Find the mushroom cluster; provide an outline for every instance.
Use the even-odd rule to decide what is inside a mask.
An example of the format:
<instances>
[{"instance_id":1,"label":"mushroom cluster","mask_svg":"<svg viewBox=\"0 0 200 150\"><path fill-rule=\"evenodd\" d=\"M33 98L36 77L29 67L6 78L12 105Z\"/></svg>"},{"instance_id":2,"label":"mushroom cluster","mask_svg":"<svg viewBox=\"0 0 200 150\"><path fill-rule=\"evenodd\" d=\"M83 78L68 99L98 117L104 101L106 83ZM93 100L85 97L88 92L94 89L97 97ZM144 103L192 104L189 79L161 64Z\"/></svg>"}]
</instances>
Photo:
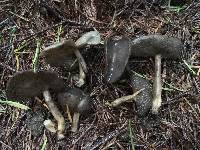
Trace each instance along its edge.
<instances>
[{"instance_id":1,"label":"mushroom cluster","mask_svg":"<svg viewBox=\"0 0 200 150\"><path fill-rule=\"evenodd\" d=\"M182 58L183 45L180 39L161 35L150 35L148 36L144 36L131 40L127 37L123 36L110 36L105 40L106 62L106 67L105 78L109 83L113 83L119 80L125 69L127 68L130 76L131 84L132 85L134 94L123 99L117 100L117 106L128 99L135 99L138 116L146 116L150 109L151 109L153 113L158 113L159 108L161 105L161 92L162 88L161 77L161 58L178 59ZM57 74L49 71L40 71L36 72L30 71L23 71L15 74L9 81L7 85L7 99L23 100L40 95L42 94L47 105L50 111L57 122L57 128L55 129L55 124L49 120L45 121L44 126L49 127L52 132L57 131L58 140L64 138L65 122L64 118L51 96L50 91L56 93L58 98L58 104L62 107L64 111L67 111L69 119L72 123L72 132L77 132L80 114L85 114L90 108L90 97L78 88L72 88L68 89L65 87L64 82ZM95 45L100 43L100 34L96 31L92 31L82 35L75 43L72 39L67 39L59 43L54 44L44 49L40 56L44 58L47 63L56 67L63 66L70 70L76 69L76 59L78 60L79 72L79 76L76 86L81 87L84 83L85 78L87 71L86 63L79 50L79 49L86 45ZM139 76L127 67L129 57L155 57L155 74L153 88L148 80Z\"/></svg>"},{"instance_id":2,"label":"mushroom cluster","mask_svg":"<svg viewBox=\"0 0 200 150\"><path fill-rule=\"evenodd\" d=\"M29 70L31 71L24 71L16 73L9 81L7 85L7 89L6 94L8 99L16 100L21 101L43 94L44 99L50 111L57 122L57 127L55 130L54 123L50 120L44 121L44 125L51 131L53 132L57 131L57 135L58 139L64 139L65 122L64 118L62 114L54 102L51 96L50 91L57 93L61 107L67 104L70 108L70 111L73 111L74 113L72 129L73 132L77 131L79 116L80 113L83 113L90 107L89 102L89 96L86 96L80 89L76 89L66 90L63 80L59 78L57 74L49 71L40 71L36 72ZM85 73L87 73L87 69L85 61L78 49L86 45L95 45L100 43L100 35L98 31L91 31L81 36L75 43L72 39L65 40L59 43L54 44L46 48L42 52L40 56L44 58L46 62L52 66L58 67L59 66L64 66L69 69L72 68L76 58L78 59L80 74L78 86L84 85Z\"/></svg>"},{"instance_id":3,"label":"mushroom cluster","mask_svg":"<svg viewBox=\"0 0 200 150\"><path fill-rule=\"evenodd\" d=\"M151 99L152 105L152 113L157 114L159 109L161 105L161 93L162 89L161 74L161 58L175 59L177 60L183 57L182 53L184 48L182 43L180 39L174 37L170 37L163 35L149 35L147 36L142 36L131 41L126 37L114 37L112 36L107 39L105 43L106 55L106 59L107 65L105 77L107 81L111 83L116 82L123 73L126 67L129 57L155 57L155 76L154 78L152 98L151 98L149 85L146 81L141 78L136 77L135 75L131 75L133 88L136 89L140 88L145 87L146 90L144 90L142 95L136 102L138 109L142 108L147 110L142 110L142 114L146 113L149 107ZM142 106L146 105L146 107Z\"/></svg>"},{"instance_id":4,"label":"mushroom cluster","mask_svg":"<svg viewBox=\"0 0 200 150\"><path fill-rule=\"evenodd\" d=\"M58 43L56 43L48 47L47 47L42 51L41 56L42 57L44 58L46 62L52 66L58 67L59 66L65 66L67 69L74 68L75 63L77 58L79 66L79 77L77 80L77 86L80 87L84 84L85 77L85 73L87 73L87 68L86 63L83 57L78 49L79 49L87 45L95 45L100 43L100 35L98 31L91 31L83 35L75 42L71 39L68 39Z\"/></svg>"}]
</instances>

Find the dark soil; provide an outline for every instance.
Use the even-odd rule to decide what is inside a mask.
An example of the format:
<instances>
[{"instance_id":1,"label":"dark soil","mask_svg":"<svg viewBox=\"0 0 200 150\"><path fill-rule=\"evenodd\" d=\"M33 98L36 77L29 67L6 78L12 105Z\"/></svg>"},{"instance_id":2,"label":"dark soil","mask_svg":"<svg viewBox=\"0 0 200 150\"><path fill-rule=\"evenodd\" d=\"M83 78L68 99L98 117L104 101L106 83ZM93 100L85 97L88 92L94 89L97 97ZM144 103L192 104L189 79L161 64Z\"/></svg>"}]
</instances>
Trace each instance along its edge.
<instances>
[{"instance_id":1,"label":"dark soil","mask_svg":"<svg viewBox=\"0 0 200 150\"><path fill-rule=\"evenodd\" d=\"M106 83L104 78L105 66L105 55L103 45L88 47L81 51L86 61L88 67L88 71L86 84L81 89L90 94L93 104L91 113L81 117L79 131L71 134L69 121L66 116L66 138L61 141L56 141L56 135L51 133L45 129L33 136L27 127L26 120L28 117L28 111L22 110L6 105L0 104L0 150L21 149L41 149L43 145L48 149L86 149L90 150L95 149L133 149L132 146L137 150L156 149L161 150L184 149L182 150L200 149L200 66L200 2L193 0L179 5L178 0L174 1L175 9L169 8L158 1L153 3L149 0L88 0L90 1L56 0L49 1L41 0L9 0L0 2L0 99L6 100L5 92L7 83L10 78L15 72L19 71L32 69L32 62L37 45L38 40L42 41L42 49L56 41L58 34L58 29L63 28L59 38L71 38L76 41L83 33L93 30L93 26L100 32L103 40L112 33L119 35L125 35L132 38L141 35L147 35L156 33L178 37L184 42L184 46L187 51L188 56L186 62L192 67L192 71L183 61L171 61L163 60L162 72L163 86L165 88L162 93L163 102L158 115L149 120L145 118L144 119L137 116L134 102L127 102L117 108L112 108L106 105L107 100L113 100L125 95L132 94L130 79L125 73L119 83L111 84ZM145 59L130 59L130 68L138 73L146 76L152 83L154 74L154 63L152 58ZM71 73L62 68L51 68L45 63L43 59L39 59L39 70L51 70L57 72L65 81L67 86L74 87L73 81L69 78ZM40 97L31 102L24 103L33 109L41 104L38 100ZM47 108L42 105L45 113L48 113L48 117L53 118ZM129 133L131 128L132 134ZM56 93L54 97L56 100Z\"/></svg>"}]
</instances>

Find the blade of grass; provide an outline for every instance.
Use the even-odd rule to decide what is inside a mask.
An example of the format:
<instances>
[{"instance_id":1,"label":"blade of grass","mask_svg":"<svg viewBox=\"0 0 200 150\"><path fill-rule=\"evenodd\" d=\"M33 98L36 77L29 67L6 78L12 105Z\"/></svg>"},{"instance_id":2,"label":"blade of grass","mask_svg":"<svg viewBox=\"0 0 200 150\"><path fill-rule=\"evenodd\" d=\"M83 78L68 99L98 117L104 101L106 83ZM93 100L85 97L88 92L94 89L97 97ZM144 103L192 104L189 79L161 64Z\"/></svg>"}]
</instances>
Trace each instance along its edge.
<instances>
[{"instance_id":1,"label":"blade of grass","mask_svg":"<svg viewBox=\"0 0 200 150\"><path fill-rule=\"evenodd\" d=\"M63 27L61 26L63 25L59 26L57 31L56 38L56 42L60 42L60 36L63 32Z\"/></svg>"},{"instance_id":2,"label":"blade of grass","mask_svg":"<svg viewBox=\"0 0 200 150\"><path fill-rule=\"evenodd\" d=\"M173 11L178 13L186 8L186 6L181 6L183 7L179 6L170 6L169 9L169 11Z\"/></svg>"},{"instance_id":3,"label":"blade of grass","mask_svg":"<svg viewBox=\"0 0 200 150\"><path fill-rule=\"evenodd\" d=\"M165 89L178 90L176 91L186 92L186 90L180 89L174 86L173 85L166 82L163 82L168 86L169 86L169 88L165 88Z\"/></svg>"},{"instance_id":4,"label":"blade of grass","mask_svg":"<svg viewBox=\"0 0 200 150\"><path fill-rule=\"evenodd\" d=\"M21 53L20 50L21 50L27 46L31 41L25 41L21 43L14 51L14 53ZM24 53L26 52L21 52ZM28 53L27 51L26 53Z\"/></svg>"},{"instance_id":5,"label":"blade of grass","mask_svg":"<svg viewBox=\"0 0 200 150\"><path fill-rule=\"evenodd\" d=\"M1 32L0 34L0 44L4 43L3 42L3 37Z\"/></svg>"},{"instance_id":6,"label":"blade of grass","mask_svg":"<svg viewBox=\"0 0 200 150\"><path fill-rule=\"evenodd\" d=\"M187 67L192 74L195 75L196 75L196 73L192 68L192 66L187 63L186 60L183 60L183 62Z\"/></svg>"},{"instance_id":7,"label":"blade of grass","mask_svg":"<svg viewBox=\"0 0 200 150\"><path fill-rule=\"evenodd\" d=\"M16 26L13 26L10 30L9 36L10 34L9 41L10 42L8 42L10 46L9 50L7 51L5 59L6 57L9 61L11 57L10 56L11 53L14 49L14 45L13 45L15 37L16 39L16 34L17 30Z\"/></svg>"},{"instance_id":8,"label":"blade of grass","mask_svg":"<svg viewBox=\"0 0 200 150\"><path fill-rule=\"evenodd\" d=\"M16 70L18 71L20 67L19 60L19 55L17 54L15 55L16 63Z\"/></svg>"},{"instance_id":9,"label":"blade of grass","mask_svg":"<svg viewBox=\"0 0 200 150\"><path fill-rule=\"evenodd\" d=\"M45 150L46 149L47 141L48 141L46 136L45 133L43 139L44 141L40 150Z\"/></svg>"},{"instance_id":10,"label":"blade of grass","mask_svg":"<svg viewBox=\"0 0 200 150\"><path fill-rule=\"evenodd\" d=\"M132 150L135 150L134 138L134 134L132 130L131 124L131 120L129 120L128 126L130 141L131 139L131 144Z\"/></svg>"},{"instance_id":11,"label":"blade of grass","mask_svg":"<svg viewBox=\"0 0 200 150\"><path fill-rule=\"evenodd\" d=\"M9 105L10 106L11 106L22 109L26 110L31 109L29 107L20 103L12 101L5 100L5 101L0 99L0 103Z\"/></svg>"},{"instance_id":12,"label":"blade of grass","mask_svg":"<svg viewBox=\"0 0 200 150\"><path fill-rule=\"evenodd\" d=\"M26 40L25 42L23 42L21 46L20 46L16 49L14 51L16 62L16 67L18 71L20 67L19 59L19 55L23 53L29 53L27 52L18 52L29 44L28 43Z\"/></svg>"},{"instance_id":13,"label":"blade of grass","mask_svg":"<svg viewBox=\"0 0 200 150\"><path fill-rule=\"evenodd\" d=\"M38 61L39 63L38 59L39 61L39 57L41 46L41 39L38 39L37 41L37 45L34 57L32 64L32 65L34 72L37 72L38 68Z\"/></svg>"},{"instance_id":14,"label":"blade of grass","mask_svg":"<svg viewBox=\"0 0 200 150\"><path fill-rule=\"evenodd\" d=\"M149 80L150 80L147 76L143 74L143 75L136 72L132 70L131 71L131 72L136 74L138 76L144 79Z\"/></svg>"},{"instance_id":15,"label":"blade of grass","mask_svg":"<svg viewBox=\"0 0 200 150\"><path fill-rule=\"evenodd\" d=\"M0 114L3 113L7 112L4 110L0 110Z\"/></svg>"}]
</instances>

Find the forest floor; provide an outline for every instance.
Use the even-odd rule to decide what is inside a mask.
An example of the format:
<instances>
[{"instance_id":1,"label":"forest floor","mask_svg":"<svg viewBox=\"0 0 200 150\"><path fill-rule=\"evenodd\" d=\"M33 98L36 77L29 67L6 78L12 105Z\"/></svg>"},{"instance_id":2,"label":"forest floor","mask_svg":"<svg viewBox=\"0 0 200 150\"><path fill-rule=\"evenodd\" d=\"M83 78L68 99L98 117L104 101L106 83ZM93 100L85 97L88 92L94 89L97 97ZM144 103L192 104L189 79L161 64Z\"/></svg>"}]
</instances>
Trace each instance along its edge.
<instances>
[{"instance_id":1,"label":"forest floor","mask_svg":"<svg viewBox=\"0 0 200 150\"><path fill-rule=\"evenodd\" d=\"M109 107L105 102L133 93L129 77L125 75L120 82L113 84L106 83L104 78L105 66L105 53L103 45L91 46L84 48L81 52L86 61L89 70L86 79L86 83L81 89L90 94L92 102L92 111L86 116L81 116L79 130L75 133L71 133L69 120L66 118L67 127L65 132L66 138L61 141L57 141L56 136L45 129L43 129L41 134L34 136L27 127L26 120L28 111L10 106L6 104L0 104L0 150L23 149L85 149L89 150L98 149L130 149L143 150L154 149L165 150L184 149L182 150L200 149L200 37L200 3L195 1L173 6L157 4L143 0L107 0L91 0L87 1L81 0L77 1L69 0L53 0L49 1L39 0L4 0L0 4L0 100L6 100L6 85L9 79L18 71L28 70L32 69L32 63L36 49L40 44L41 51L47 46L59 40L66 38L76 40L84 33L95 29L99 31L103 40L111 34L124 35L133 38L139 35L159 34L173 36L180 38L183 42L189 57L184 61L163 61L162 70L162 76L163 86L162 97L163 101L158 116L154 119L145 123L144 119L137 116L134 102L127 102L116 108ZM154 72L154 61L152 57L145 59L130 59L129 64L133 70L145 76L153 82ZM51 70L57 72L65 81L67 86L72 87L74 86L73 80L69 79L71 73L62 68L51 68L41 59L39 59L39 70ZM51 114L42 103L33 98L34 103L23 103L29 106L34 112L34 107L42 107L45 113L48 117L52 118Z\"/></svg>"}]
</instances>

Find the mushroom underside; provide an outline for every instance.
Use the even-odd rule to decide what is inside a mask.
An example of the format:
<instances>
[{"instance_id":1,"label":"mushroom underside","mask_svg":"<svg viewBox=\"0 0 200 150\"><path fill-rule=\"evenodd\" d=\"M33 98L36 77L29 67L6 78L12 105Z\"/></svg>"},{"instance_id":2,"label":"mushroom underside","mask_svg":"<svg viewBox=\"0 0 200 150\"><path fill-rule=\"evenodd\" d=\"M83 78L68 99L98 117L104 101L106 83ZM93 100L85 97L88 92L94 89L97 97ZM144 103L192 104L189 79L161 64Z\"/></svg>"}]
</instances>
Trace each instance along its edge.
<instances>
[{"instance_id":1,"label":"mushroom underside","mask_svg":"<svg viewBox=\"0 0 200 150\"><path fill-rule=\"evenodd\" d=\"M124 71L129 58L130 52L130 42L128 38L124 37L116 38L118 37L109 37L105 43L106 57L106 70L105 77L108 82L112 83L118 80Z\"/></svg>"}]
</instances>

